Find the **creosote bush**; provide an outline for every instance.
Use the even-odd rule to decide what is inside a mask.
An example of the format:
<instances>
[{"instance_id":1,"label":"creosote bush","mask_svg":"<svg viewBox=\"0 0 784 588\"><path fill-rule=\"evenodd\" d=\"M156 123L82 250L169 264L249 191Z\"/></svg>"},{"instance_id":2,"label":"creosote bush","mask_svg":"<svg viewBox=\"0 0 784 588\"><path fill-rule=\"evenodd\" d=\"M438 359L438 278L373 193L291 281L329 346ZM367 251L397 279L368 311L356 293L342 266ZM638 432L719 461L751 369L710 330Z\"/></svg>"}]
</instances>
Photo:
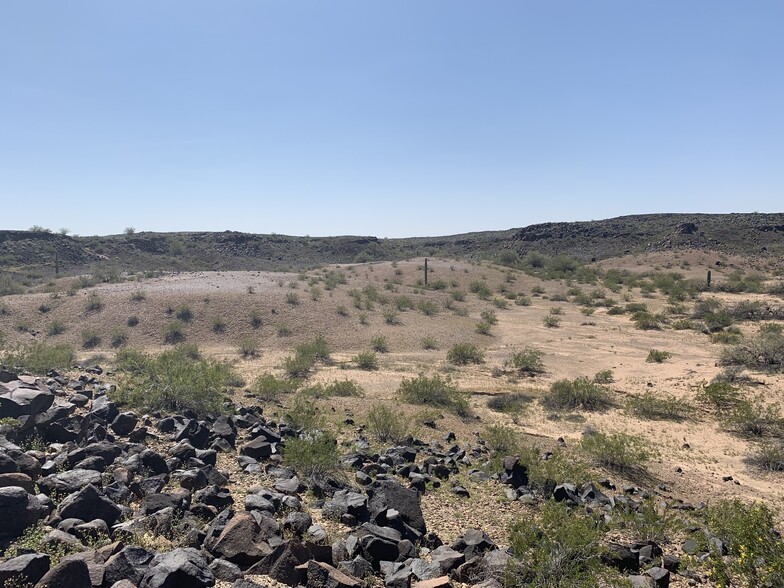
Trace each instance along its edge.
<instances>
[{"instance_id":1,"label":"creosote bush","mask_svg":"<svg viewBox=\"0 0 784 588\"><path fill-rule=\"evenodd\" d=\"M384 336L380 335L372 338L371 341L371 347L375 352L382 353L387 353L389 350L389 344L388 339Z\"/></svg>"},{"instance_id":2,"label":"creosote bush","mask_svg":"<svg viewBox=\"0 0 784 588\"><path fill-rule=\"evenodd\" d=\"M167 344L178 344L184 342L186 337L184 329L184 324L179 320L168 323L164 331L164 342Z\"/></svg>"},{"instance_id":3,"label":"creosote bush","mask_svg":"<svg viewBox=\"0 0 784 588\"><path fill-rule=\"evenodd\" d=\"M364 351L366 352L361 352L351 358L351 361L356 364L359 369L370 371L378 369L378 359L376 353L371 351Z\"/></svg>"},{"instance_id":4,"label":"creosote bush","mask_svg":"<svg viewBox=\"0 0 784 588\"><path fill-rule=\"evenodd\" d=\"M642 438L624 433L605 434L597 432L592 433L583 435L580 445L581 449L598 465L620 473L630 473L641 471L653 455L648 445Z\"/></svg>"},{"instance_id":5,"label":"creosote bush","mask_svg":"<svg viewBox=\"0 0 784 588\"><path fill-rule=\"evenodd\" d=\"M121 376L115 398L121 403L149 409L176 412L191 410L200 415L217 414L221 413L224 393L230 383L238 380L232 367L226 363L203 357L195 345L182 344L155 357L136 350L129 349L117 352L116 367Z\"/></svg>"},{"instance_id":6,"label":"creosote bush","mask_svg":"<svg viewBox=\"0 0 784 588\"><path fill-rule=\"evenodd\" d=\"M423 338L421 342L422 348L425 350L434 350L438 348L438 344L435 338L427 336Z\"/></svg>"},{"instance_id":7,"label":"creosote bush","mask_svg":"<svg viewBox=\"0 0 784 588\"><path fill-rule=\"evenodd\" d=\"M494 411L514 415L519 415L527 411L529 406L533 400L531 396L523 393L507 393L493 396L487 401L487 407Z\"/></svg>"},{"instance_id":8,"label":"creosote bush","mask_svg":"<svg viewBox=\"0 0 784 588\"><path fill-rule=\"evenodd\" d=\"M540 400L541 404L548 409L557 410L573 410L602 411L610 408L613 404L609 392L601 386L592 382L583 376L572 380L565 379L554 382L547 393Z\"/></svg>"},{"instance_id":9,"label":"creosote bush","mask_svg":"<svg viewBox=\"0 0 784 588\"><path fill-rule=\"evenodd\" d=\"M33 342L28 344L19 344L2 354L0 363L12 368L39 375L43 375L51 369L67 369L72 366L74 358L74 349L69 345L65 344L49 345L39 342Z\"/></svg>"},{"instance_id":10,"label":"creosote bush","mask_svg":"<svg viewBox=\"0 0 784 588\"><path fill-rule=\"evenodd\" d=\"M626 404L626 410L640 418L652 420L682 421L688 418L693 412L692 407L686 402L674 396L666 394L655 394L651 392L647 392L642 395L629 398Z\"/></svg>"},{"instance_id":11,"label":"creosote bush","mask_svg":"<svg viewBox=\"0 0 784 588\"><path fill-rule=\"evenodd\" d=\"M760 398L752 400L743 400L737 403L731 410L722 415L723 423L725 427L740 436L753 438L766 437L780 437L784 432L784 420L781 415L780 408L777 404L767 404Z\"/></svg>"},{"instance_id":12,"label":"creosote bush","mask_svg":"<svg viewBox=\"0 0 784 588\"><path fill-rule=\"evenodd\" d=\"M250 358L257 357L260 352L260 345L258 341L251 337L243 337L238 343L238 353L244 358Z\"/></svg>"},{"instance_id":13,"label":"creosote bush","mask_svg":"<svg viewBox=\"0 0 784 588\"><path fill-rule=\"evenodd\" d=\"M467 343L456 343L447 353L447 361L455 365L466 365L470 363L477 364L483 363L484 359L484 355L475 345Z\"/></svg>"},{"instance_id":14,"label":"creosote bush","mask_svg":"<svg viewBox=\"0 0 784 588\"><path fill-rule=\"evenodd\" d=\"M334 473L339 469L339 453L336 439L332 434L325 431L318 430L302 433L297 437L287 439L283 448L283 457L284 463L306 478L321 478Z\"/></svg>"},{"instance_id":15,"label":"creosote bush","mask_svg":"<svg viewBox=\"0 0 784 588\"><path fill-rule=\"evenodd\" d=\"M88 296L86 300L84 308L86 313L94 313L98 312L103 309L104 304L101 298L96 292L91 292Z\"/></svg>"},{"instance_id":16,"label":"creosote bush","mask_svg":"<svg viewBox=\"0 0 784 588\"><path fill-rule=\"evenodd\" d=\"M672 355L670 352L661 350L651 349L646 359L646 363L662 363L671 357Z\"/></svg>"},{"instance_id":17,"label":"creosote bush","mask_svg":"<svg viewBox=\"0 0 784 588\"><path fill-rule=\"evenodd\" d=\"M736 406L743 400L743 396L737 387L726 381L718 381L705 385L697 396L697 401L703 404L709 405L719 412L730 410Z\"/></svg>"},{"instance_id":18,"label":"creosote bush","mask_svg":"<svg viewBox=\"0 0 784 588\"><path fill-rule=\"evenodd\" d=\"M265 372L256 378L250 388L250 393L262 400L269 401L278 400L281 396L295 393L301 384L301 380L291 379L279 379L269 372Z\"/></svg>"},{"instance_id":19,"label":"creosote bush","mask_svg":"<svg viewBox=\"0 0 784 588\"><path fill-rule=\"evenodd\" d=\"M176 319L183 322L190 322L193 317L193 313L188 305L182 305L177 308L174 314Z\"/></svg>"},{"instance_id":20,"label":"creosote bush","mask_svg":"<svg viewBox=\"0 0 784 588\"><path fill-rule=\"evenodd\" d=\"M430 378L421 373L418 377L409 379L404 378L398 389L398 395L401 400L413 404L435 406L455 412L458 416L465 417L469 416L471 412L468 400L468 394L460 391L452 381L437 374Z\"/></svg>"},{"instance_id":21,"label":"creosote bush","mask_svg":"<svg viewBox=\"0 0 784 588\"><path fill-rule=\"evenodd\" d=\"M389 442L396 444L406 443L413 435L410 425L410 419L399 411L394 411L384 404L379 403L375 403L370 409L367 415L367 431L382 443Z\"/></svg>"},{"instance_id":22,"label":"creosote bush","mask_svg":"<svg viewBox=\"0 0 784 588\"><path fill-rule=\"evenodd\" d=\"M534 375L545 373L544 364L542 360L543 352L537 348L531 347L526 347L520 351L514 353L506 362L506 366L516 371L520 374Z\"/></svg>"},{"instance_id":23,"label":"creosote bush","mask_svg":"<svg viewBox=\"0 0 784 588\"><path fill-rule=\"evenodd\" d=\"M784 370L784 334L775 330L766 329L749 338L744 342L724 351L721 357L721 362L726 365L740 365L750 369L775 372Z\"/></svg>"}]
</instances>

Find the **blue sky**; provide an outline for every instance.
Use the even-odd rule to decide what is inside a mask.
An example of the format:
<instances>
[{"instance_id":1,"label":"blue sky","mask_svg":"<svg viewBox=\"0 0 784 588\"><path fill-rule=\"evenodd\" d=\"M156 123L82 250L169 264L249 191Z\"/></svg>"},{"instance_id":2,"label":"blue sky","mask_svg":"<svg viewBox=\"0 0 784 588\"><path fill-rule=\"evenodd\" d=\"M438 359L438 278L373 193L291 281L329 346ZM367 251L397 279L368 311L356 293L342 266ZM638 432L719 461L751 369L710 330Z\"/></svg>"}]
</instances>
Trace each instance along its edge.
<instances>
[{"instance_id":1,"label":"blue sky","mask_svg":"<svg viewBox=\"0 0 784 588\"><path fill-rule=\"evenodd\" d=\"M303 235L359 234L386 237L437 235L523 226L539 222L595 219L649 212L781 212L784 190L784 3L779 0L734 1L440 0L291 0L161 1L52 0L0 2L0 228L65 227L78 234L113 234L130 225L141 231L226 230Z\"/></svg>"}]
</instances>

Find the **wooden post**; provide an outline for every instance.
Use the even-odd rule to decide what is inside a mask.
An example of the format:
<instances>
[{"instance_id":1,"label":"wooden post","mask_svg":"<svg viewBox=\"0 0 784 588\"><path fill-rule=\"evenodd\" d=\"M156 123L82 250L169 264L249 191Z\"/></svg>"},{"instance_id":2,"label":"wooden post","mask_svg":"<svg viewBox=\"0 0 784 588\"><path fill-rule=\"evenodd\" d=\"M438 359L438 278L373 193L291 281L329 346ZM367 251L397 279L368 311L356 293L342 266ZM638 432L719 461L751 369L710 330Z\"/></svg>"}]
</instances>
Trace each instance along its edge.
<instances>
[{"instance_id":1,"label":"wooden post","mask_svg":"<svg viewBox=\"0 0 784 588\"><path fill-rule=\"evenodd\" d=\"M55 251L55 273L56 277L59 277L59 252L56 248Z\"/></svg>"},{"instance_id":2,"label":"wooden post","mask_svg":"<svg viewBox=\"0 0 784 588\"><path fill-rule=\"evenodd\" d=\"M711 282L711 270L708 270L707 273L707 287L710 288Z\"/></svg>"},{"instance_id":3,"label":"wooden post","mask_svg":"<svg viewBox=\"0 0 784 588\"><path fill-rule=\"evenodd\" d=\"M428 260L429 259L425 258L424 263L424 285L427 286L428 284Z\"/></svg>"}]
</instances>

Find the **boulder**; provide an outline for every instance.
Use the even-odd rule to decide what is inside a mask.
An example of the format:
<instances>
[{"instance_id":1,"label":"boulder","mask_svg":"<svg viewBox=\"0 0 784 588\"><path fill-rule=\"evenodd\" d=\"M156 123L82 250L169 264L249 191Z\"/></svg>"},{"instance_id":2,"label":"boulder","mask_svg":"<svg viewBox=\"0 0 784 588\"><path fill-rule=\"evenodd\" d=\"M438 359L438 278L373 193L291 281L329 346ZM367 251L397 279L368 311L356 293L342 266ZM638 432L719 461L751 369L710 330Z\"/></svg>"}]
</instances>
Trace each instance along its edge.
<instances>
[{"instance_id":1,"label":"boulder","mask_svg":"<svg viewBox=\"0 0 784 588\"><path fill-rule=\"evenodd\" d=\"M138 586L148 569L150 561L154 558L154 554L141 547L133 546L127 546L122 548L119 552L113 555L106 561L104 573L104 581L106 585L111 585L124 579L131 581L136 586Z\"/></svg>"},{"instance_id":2,"label":"boulder","mask_svg":"<svg viewBox=\"0 0 784 588\"><path fill-rule=\"evenodd\" d=\"M0 586L4 586L8 580L14 579L18 582L23 583L36 584L46 573L50 567L50 555L43 553L32 553L15 557L0 563Z\"/></svg>"},{"instance_id":3,"label":"boulder","mask_svg":"<svg viewBox=\"0 0 784 588\"><path fill-rule=\"evenodd\" d=\"M18 417L26 415L33 416L44 412L49 409L53 402L55 397L53 393L36 388L24 387L19 387L6 393L0 395L0 413L5 417Z\"/></svg>"},{"instance_id":4,"label":"boulder","mask_svg":"<svg viewBox=\"0 0 784 588\"><path fill-rule=\"evenodd\" d=\"M257 541L261 529L249 512L240 512L227 523L214 546L212 551L227 560L242 566L252 565L271 553L272 549L266 544Z\"/></svg>"},{"instance_id":5,"label":"boulder","mask_svg":"<svg viewBox=\"0 0 784 588\"><path fill-rule=\"evenodd\" d=\"M0 520L2 524L0 528L0 538L11 538L19 536L27 527L34 524L46 514L43 506L35 496L28 493L24 488L16 486L0 487Z\"/></svg>"},{"instance_id":6,"label":"boulder","mask_svg":"<svg viewBox=\"0 0 784 588\"><path fill-rule=\"evenodd\" d=\"M199 588L215 586L215 578L206 561L199 551L193 548L179 548L170 552L157 555L152 559L148 570L138 588Z\"/></svg>"},{"instance_id":7,"label":"boulder","mask_svg":"<svg viewBox=\"0 0 784 588\"><path fill-rule=\"evenodd\" d=\"M365 584L357 579L349 576L328 564L311 560L307 562L306 588L359 588Z\"/></svg>"},{"instance_id":8,"label":"boulder","mask_svg":"<svg viewBox=\"0 0 784 588\"><path fill-rule=\"evenodd\" d=\"M90 484L100 486L102 479L101 473L94 470L73 469L59 473L48 475L38 481L38 486L42 493L49 495L56 493L60 495L73 493Z\"/></svg>"},{"instance_id":9,"label":"boulder","mask_svg":"<svg viewBox=\"0 0 784 588\"><path fill-rule=\"evenodd\" d=\"M122 510L108 498L100 494L93 484L89 484L80 490L66 497L59 505L58 512L62 518L78 518L88 522L97 519L104 520L109 526L113 525L122 514Z\"/></svg>"},{"instance_id":10,"label":"boulder","mask_svg":"<svg viewBox=\"0 0 784 588\"><path fill-rule=\"evenodd\" d=\"M39 581L36 585L36 588L92 588L92 582L87 563L82 559L64 559L56 566L50 569Z\"/></svg>"},{"instance_id":11,"label":"boulder","mask_svg":"<svg viewBox=\"0 0 784 588\"><path fill-rule=\"evenodd\" d=\"M368 490L369 498L368 504L371 520L381 526L391 525L403 532L406 537L416 543L427 531L420 504L420 496L416 491L407 489L395 481L389 480L376 481Z\"/></svg>"}]
</instances>

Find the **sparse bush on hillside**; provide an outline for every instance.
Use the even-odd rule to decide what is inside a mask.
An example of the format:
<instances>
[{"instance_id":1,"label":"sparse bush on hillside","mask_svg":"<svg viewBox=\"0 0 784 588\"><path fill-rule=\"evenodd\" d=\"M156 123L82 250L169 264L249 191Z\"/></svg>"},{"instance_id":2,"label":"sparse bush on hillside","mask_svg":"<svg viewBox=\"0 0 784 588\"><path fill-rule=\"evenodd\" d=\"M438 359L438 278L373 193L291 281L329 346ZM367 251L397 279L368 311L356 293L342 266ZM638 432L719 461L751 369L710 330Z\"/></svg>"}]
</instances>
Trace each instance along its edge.
<instances>
[{"instance_id":1,"label":"sparse bush on hillside","mask_svg":"<svg viewBox=\"0 0 784 588\"><path fill-rule=\"evenodd\" d=\"M355 363L359 369L370 371L378 369L378 359L375 352L370 351L360 352L350 360Z\"/></svg>"},{"instance_id":2,"label":"sparse bush on hillside","mask_svg":"<svg viewBox=\"0 0 784 588\"><path fill-rule=\"evenodd\" d=\"M167 344L178 344L183 342L186 338L184 328L184 324L180 321L173 321L167 325L164 331L164 342Z\"/></svg>"},{"instance_id":3,"label":"sparse bush on hillside","mask_svg":"<svg viewBox=\"0 0 784 588\"><path fill-rule=\"evenodd\" d=\"M370 409L367 416L367 431L382 443L389 442L396 444L402 444L407 442L413 432L410 426L410 419L399 411L394 411L385 405L380 403L375 403Z\"/></svg>"},{"instance_id":4,"label":"sparse bush on hillside","mask_svg":"<svg viewBox=\"0 0 784 588\"><path fill-rule=\"evenodd\" d=\"M484 355L475 345L467 343L456 343L447 353L447 361L455 365L466 365L470 363L479 364L484 362Z\"/></svg>"},{"instance_id":5,"label":"sparse bush on hillside","mask_svg":"<svg viewBox=\"0 0 784 588\"><path fill-rule=\"evenodd\" d=\"M423 338L421 342L423 350L434 350L438 348L438 344L435 338L427 336Z\"/></svg>"},{"instance_id":6,"label":"sparse bush on hillside","mask_svg":"<svg viewBox=\"0 0 784 588\"><path fill-rule=\"evenodd\" d=\"M271 402L279 399L281 395L286 395L295 393L301 384L301 381L296 379L280 379L268 372L266 372L256 378L250 388L250 393L257 397L261 400Z\"/></svg>"},{"instance_id":7,"label":"sparse bush on hillside","mask_svg":"<svg viewBox=\"0 0 784 588\"><path fill-rule=\"evenodd\" d=\"M723 425L738 435L744 437L779 437L784 435L784 420L781 415L780 408L777 404L767 404L760 398L752 400L742 400L736 403L732 409L722 415Z\"/></svg>"},{"instance_id":8,"label":"sparse bush on hillside","mask_svg":"<svg viewBox=\"0 0 784 588\"><path fill-rule=\"evenodd\" d=\"M659 330L661 327L660 317L652 314L646 311L637 311L632 314L631 319L635 324L635 327L640 330Z\"/></svg>"},{"instance_id":9,"label":"sparse bush on hillside","mask_svg":"<svg viewBox=\"0 0 784 588\"><path fill-rule=\"evenodd\" d=\"M458 416L465 417L471 414L468 398L468 394L461 392L452 381L437 374L430 378L421 373L418 377L409 379L404 378L398 389L398 396L405 402L416 404L433 406L443 408L455 412Z\"/></svg>"},{"instance_id":10,"label":"sparse bush on hillside","mask_svg":"<svg viewBox=\"0 0 784 588\"><path fill-rule=\"evenodd\" d=\"M260 352L260 346L258 341L251 337L243 337L238 343L238 353L244 358L248 358L257 357Z\"/></svg>"},{"instance_id":11,"label":"sparse bush on hillside","mask_svg":"<svg viewBox=\"0 0 784 588\"><path fill-rule=\"evenodd\" d=\"M124 350L117 353L116 366L121 378L114 398L119 402L141 408L174 412L191 410L200 415L215 415L222 412L223 395L229 383L237 380L236 375L229 364L202 357L196 345L182 344L155 357L136 350Z\"/></svg>"},{"instance_id":12,"label":"sparse bush on hillside","mask_svg":"<svg viewBox=\"0 0 784 588\"><path fill-rule=\"evenodd\" d=\"M146 299L146 294L145 292L141 290L137 290L132 293L130 297L131 301L138 302L145 301Z\"/></svg>"},{"instance_id":13,"label":"sparse bush on hillside","mask_svg":"<svg viewBox=\"0 0 784 588\"><path fill-rule=\"evenodd\" d=\"M630 397L626 404L626 409L639 418L653 420L682 421L688 418L693 412L692 407L686 402L674 396L666 394L655 394L647 392L642 395Z\"/></svg>"},{"instance_id":14,"label":"sparse bush on hillside","mask_svg":"<svg viewBox=\"0 0 784 588\"><path fill-rule=\"evenodd\" d=\"M91 292L87 297L84 307L86 313L94 313L98 312L103 309L104 304L102 300L99 295L95 292Z\"/></svg>"},{"instance_id":15,"label":"sparse bush on hillside","mask_svg":"<svg viewBox=\"0 0 784 588\"><path fill-rule=\"evenodd\" d=\"M263 323L262 316L258 311L255 310L250 312L249 323L253 329L257 329L261 327Z\"/></svg>"},{"instance_id":16,"label":"sparse bush on hillside","mask_svg":"<svg viewBox=\"0 0 784 588\"><path fill-rule=\"evenodd\" d=\"M66 330L66 326L62 321L54 320L48 325L47 330L47 334L50 336L55 336L64 333Z\"/></svg>"},{"instance_id":17,"label":"sparse bush on hillside","mask_svg":"<svg viewBox=\"0 0 784 588\"><path fill-rule=\"evenodd\" d=\"M597 384L606 384L614 382L614 375L612 369L606 369L600 371L595 374L592 381Z\"/></svg>"},{"instance_id":18,"label":"sparse bush on hillside","mask_svg":"<svg viewBox=\"0 0 784 588\"><path fill-rule=\"evenodd\" d=\"M438 312L438 305L434 301L428 300L422 300L417 304L418 310L427 316L435 316Z\"/></svg>"},{"instance_id":19,"label":"sparse bush on hillside","mask_svg":"<svg viewBox=\"0 0 784 588\"><path fill-rule=\"evenodd\" d=\"M487 401L488 408L497 412L518 416L526 412L533 399L529 395L522 393L506 393L493 396Z\"/></svg>"},{"instance_id":20,"label":"sparse bush on hillside","mask_svg":"<svg viewBox=\"0 0 784 588\"><path fill-rule=\"evenodd\" d=\"M308 478L323 478L339 470L339 455L336 437L329 433L321 430L304 433L297 437L287 439L283 449L283 460L286 465L292 468L301 476Z\"/></svg>"},{"instance_id":21,"label":"sparse bush on hillside","mask_svg":"<svg viewBox=\"0 0 784 588\"><path fill-rule=\"evenodd\" d=\"M531 306L532 302L530 297L525 295L519 294L521 295L517 295L514 301L515 305L520 306Z\"/></svg>"},{"instance_id":22,"label":"sparse bush on hillside","mask_svg":"<svg viewBox=\"0 0 784 588\"><path fill-rule=\"evenodd\" d=\"M113 348L117 348L125 346L128 342L129 337L127 331L117 328L113 330L111 336L111 345Z\"/></svg>"},{"instance_id":23,"label":"sparse bush on hillside","mask_svg":"<svg viewBox=\"0 0 784 588\"><path fill-rule=\"evenodd\" d=\"M548 315L543 318L543 323L545 327L552 328L559 328L561 321L557 316Z\"/></svg>"},{"instance_id":24,"label":"sparse bush on hillside","mask_svg":"<svg viewBox=\"0 0 784 588\"><path fill-rule=\"evenodd\" d=\"M603 433L596 432L582 436L580 448L599 466L621 473L632 473L642 470L652 455L647 443L639 437L622 433L617 433L608 435Z\"/></svg>"},{"instance_id":25,"label":"sparse bush on hillside","mask_svg":"<svg viewBox=\"0 0 784 588\"><path fill-rule=\"evenodd\" d=\"M285 301L287 304L295 306L300 304L300 300L298 294L294 292L290 292L285 295Z\"/></svg>"},{"instance_id":26,"label":"sparse bush on hillside","mask_svg":"<svg viewBox=\"0 0 784 588\"><path fill-rule=\"evenodd\" d=\"M477 295L480 299L487 300L491 297L492 293L489 287L486 282L482 281L474 281L469 284L469 291Z\"/></svg>"},{"instance_id":27,"label":"sparse bush on hillside","mask_svg":"<svg viewBox=\"0 0 784 588\"><path fill-rule=\"evenodd\" d=\"M480 321L475 328L475 332L478 334L490 336L491 334L492 325L484 321Z\"/></svg>"},{"instance_id":28,"label":"sparse bush on hillside","mask_svg":"<svg viewBox=\"0 0 784 588\"><path fill-rule=\"evenodd\" d=\"M542 360L543 352L537 348L531 347L526 347L520 351L514 353L507 361L506 366L522 374L535 375L540 374L545 372L544 365Z\"/></svg>"},{"instance_id":29,"label":"sparse bush on hillside","mask_svg":"<svg viewBox=\"0 0 784 588\"><path fill-rule=\"evenodd\" d=\"M651 349L645 361L648 363L662 363L671 357L672 355L670 352L661 350Z\"/></svg>"},{"instance_id":30,"label":"sparse bush on hillside","mask_svg":"<svg viewBox=\"0 0 784 588\"><path fill-rule=\"evenodd\" d=\"M192 320L193 316L192 309L187 305L181 305L176 309L175 314L175 318L181 321L186 323Z\"/></svg>"},{"instance_id":31,"label":"sparse bush on hillside","mask_svg":"<svg viewBox=\"0 0 784 588\"><path fill-rule=\"evenodd\" d=\"M211 321L211 330L217 334L224 334L227 328L227 324L224 318L220 317L213 317Z\"/></svg>"},{"instance_id":32,"label":"sparse bush on hillside","mask_svg":"<svg viewBox=\"0 0 784 588\"><path fill-rule=\"evenodd\" d=\"M399 325L400 323L399 315L397 311L391 308L386 308L383 312L383 317L386 324L391 325Z\"/></svg>"},{"instance_id":33,"label":"sparse bush on hillside","mask_svg":"<svg viewBox=\"0 0 784 588\"><path fill-rule=\"evenodd\" d=\"M584 377L571 380L564 379L554 382L547 393L540 400L541 404L550 410L573 410L602 411L610 408L613 404L608 391Z\"/></svg>"},{"instance_id":34,"label":"sparse bush on hillside","mask_svg":"<svg viewBox=\"0 0 784 588\"><path fill-rule=\"evenodd\" d=\"M389 344L388 339L384 336L380 335L372 338L371 341L371 347L375 352L382 353L387 353L389 350Z\"/></svg>"},{"instance_id":35,"label":"sparse bush on hillside","mask_svg":"<svg viewBox=\"0 0 784 588\"><path fill-rule=\"evenodd\" d=\"M362 387L354 381L346 379L341 381L335 381L329 384L317 383L302 390L301 393L306 396L311 396L315 398L348 397L360 397L364 395L364 391Z\"/></svg>"},{"instance_id":36,"label":"sparse bush on hillside","mask_svg":"<svg viewBox=\"0 0 784 588\"><path fill-rule=\"evenodd\" d=\"M768 441L757 445L753 451L743 461L753 467L765 472L784 472L784 445L781 440L776 440Z\"/></svg>"},{"instance_id":37,"label":"sparse bush on hillside","mask_svg":"<svg viewBox=\"0 0 784 588\"><path fill-rule=\"evenodd\" d=\"M69 345L65 344L49 345L38 342L33 342L25 345L19 344L3 353L1 363L11 368L32 373L38 375L44 375L51 369L61 370L71 368L74 358L74 349Z\"/></svg>"},{"instance_id":38,"label":"sparse bush on hillside","mask_svg":"<svg viewBox=\"0 0 784 588\"><path fill-rule=\"evenodd\" d=\"M784 367L784 334L768 331L762 331L744 341L744 342L722 352L721 362L726 365L740 365L750 369L765 371L782 371Z\"/></svg>"},{"instance_id":39,"label":"sparse bush on hillside","mask_svg":"<svg viewBox=\"0 0 784 588\"><path fill-rule=\"evenodd\" d=\"M493 310L487 309L480 312L480 317L482 321L490 325L495 325L499 322L496 314Z\"/></svg>"},{"instance_id":40,"label":"sparse bush on hillside","mask_svg":"<svg viewBox=\"0 0 784 588\"><path fill-rule=\"evenodd\" d=\"M85 349L91 349L95 348L99 346L101 342L101 337L96 331L92 330L86 330L81 333L82 343L82 347Z\"/></svg>"},{"instance_id":41,"label":"sparse bush on hillside","mask_svg":"<svg viewBox=\"0 0 784 588\"><path fill-rule=\"evenodd\" d=\"M135 315L129 316L126 322L127 326L132 327L134 327L138 325L140 321L139 317Z\"/></svg>"}]
</instances>

